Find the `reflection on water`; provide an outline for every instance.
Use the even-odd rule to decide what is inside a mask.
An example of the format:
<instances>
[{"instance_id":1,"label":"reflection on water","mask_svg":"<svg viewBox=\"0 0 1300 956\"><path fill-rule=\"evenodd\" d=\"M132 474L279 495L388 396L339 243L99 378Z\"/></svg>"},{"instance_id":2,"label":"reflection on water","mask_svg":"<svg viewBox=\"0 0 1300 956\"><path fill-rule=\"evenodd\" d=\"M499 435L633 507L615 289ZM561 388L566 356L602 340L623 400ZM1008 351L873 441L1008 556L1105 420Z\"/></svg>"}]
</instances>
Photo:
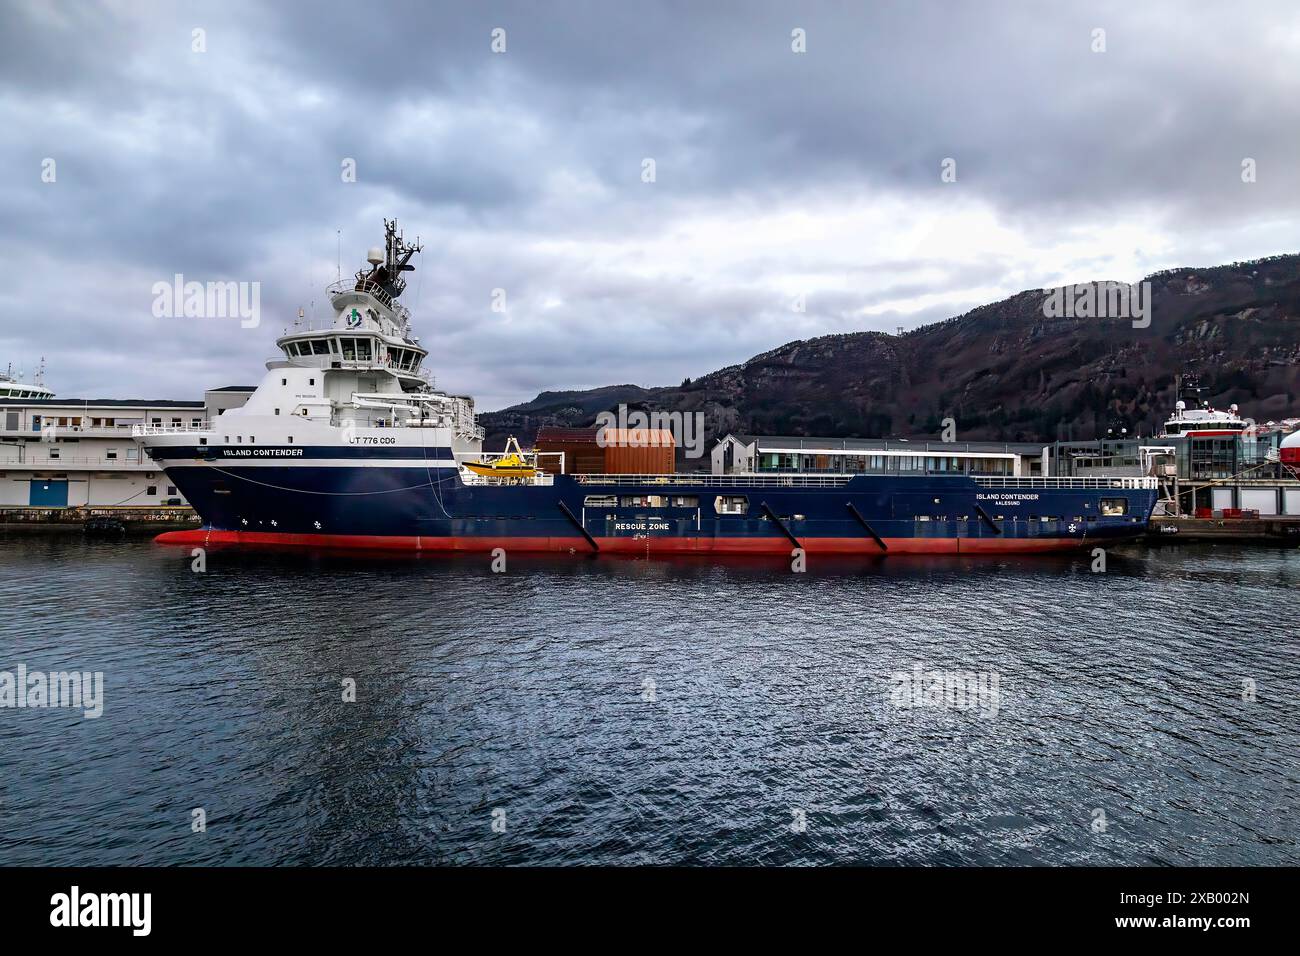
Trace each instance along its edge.
<instances>
[{"instance_id":1,"label":"reflection on water","mask_svg":"<svg viewBox=\"0 0 1300 956\"><path fill-rule=\"evenodd\" d=\"M1292 624L1300 551L1185 546L1112 551L1105 574L1091 574L1089 557L812 559L805 575L774 559L510 558L506 574L491 574L488 558L210 551L205 574L191 572L189 551L144 543L34 537L0 539L0 670L103 670L107 687L104 717L89 721L68 710L0 710L0 863L495 863L901 863L1296 864L1300 797L1300 641ZM894 706L894 674L995 674L997 710ZM206 811L207 833L191 833L191 809ZM355 681L356 702L342 702L346 680Z\"/></svg>"}]
</instances>

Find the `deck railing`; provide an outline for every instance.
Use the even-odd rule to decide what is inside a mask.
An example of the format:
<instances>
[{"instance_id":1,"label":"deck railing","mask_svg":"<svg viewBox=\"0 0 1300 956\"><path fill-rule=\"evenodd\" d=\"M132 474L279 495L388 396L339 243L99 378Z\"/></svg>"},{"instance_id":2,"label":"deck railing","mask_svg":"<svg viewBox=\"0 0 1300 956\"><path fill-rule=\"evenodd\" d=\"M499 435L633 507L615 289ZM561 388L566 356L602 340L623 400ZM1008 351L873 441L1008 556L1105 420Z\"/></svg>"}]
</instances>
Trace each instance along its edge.
<instances>
[{"instance_id":1,"label":"deck railing","mask_svg":"<svg viewBox=\"0 0 1300 956\"><path fill-rule=\"evenodd\" d=\"M212 431L212 426L210 422L204 421L196 425L192 424L172 425L138 425L132 426L132 435L136 437L144 436L187 433L206 432Z\"/></svg>"},{"instance_id":2,"label":"deck railing","mask_svg":"<svg viewBox=\"0 0 1300 956\"><path fill-rule=\"evenodd\" d=\"M1116 489L1123 490L1155 490L1158 486L1158 479L1154 477L1052 477L1025 476L1021 477L977 477L972 480L983 487L998 488Z\"/></svg>"},{"instance_id":3,"label":"deck railing","mask_svg":"<svg viewBox=\"0 0 1300 956\"><path fill-rule=\"evenodd\" d=\"M717 487L842 487L852 479L852 475L721 475L684 473L686 474L651 474L633 475L577 474L572 476L578 483L588 485L687 485Z\"/></svg>"}]
</instances>

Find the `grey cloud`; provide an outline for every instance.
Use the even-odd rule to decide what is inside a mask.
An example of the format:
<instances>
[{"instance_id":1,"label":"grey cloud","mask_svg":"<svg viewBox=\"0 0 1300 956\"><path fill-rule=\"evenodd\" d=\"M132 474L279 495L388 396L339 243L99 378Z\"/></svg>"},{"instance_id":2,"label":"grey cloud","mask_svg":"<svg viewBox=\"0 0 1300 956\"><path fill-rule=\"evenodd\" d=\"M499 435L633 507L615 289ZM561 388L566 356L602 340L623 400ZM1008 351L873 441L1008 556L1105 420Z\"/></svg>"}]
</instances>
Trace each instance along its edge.
<instances>
[{"instance_id":1,"label":"grey cloud","mask_svg":"<svg viewBox=\"0 0 1300 956\"><path fill-rule=\"evenodd\" d=\"M372 5L303 3L92 6L10 2L0 34L0 119L12 133L0 142L0 252L24 271L0 292L0 362L48 356L59 391L192 394L204 386L256 380L277 330L333 278L336 230L343 230L343 270L352 272L387 214L428 242L410 297L444 385L484 396L483 406L526 398L537 390L624 381L657 384L703 373L800 336L939 320L977 303L966 290L1044 285L1035 262L972 250L961 260L899 254L869 258L856 248L742 248L754 220L776 208L879 201L908 209L981 202L1032 247L1092 235L1093 251L1073 256L1069 270L1109 273L1118 250L1096 238L1126 216L1169 238L1170 246L1132 257L1145 268L1283 252L1299 215L1300 102L1293 79L1300 17L1288 3L1249 2L1219 7L1108 3L1069 8L1027 3L806 4L392 3ZM263 283L263 329L160 326L148 314L147 286L172 274ZM674 269L651 260L693 216L734 223L736 254ZM767 281L782 274L837 277L838 284L807 289L809 311L795 316ZM954 304L862 317L863 310L935 293ZM486 309L491 288L507 287L513 310L506 319ZM58 184L39 182L43 157L58 159ZM939 161L957 159L958 183L939 183ZM508 53L490 53L489 32L507 29ZM790 52L791 28L807 30L808 53ZM1240 161L1258 160L1259 182L1241 183ZM641 158L656 159L658 182L640 183ZM358 161L358 183L340 181L343 157ZM1089 51L1093 28L1106 29L1107 53ZM206 29L207 53L190 52L193 28ZM42 321L19 320L38 301Z\"/></svg>"}]
</instances>

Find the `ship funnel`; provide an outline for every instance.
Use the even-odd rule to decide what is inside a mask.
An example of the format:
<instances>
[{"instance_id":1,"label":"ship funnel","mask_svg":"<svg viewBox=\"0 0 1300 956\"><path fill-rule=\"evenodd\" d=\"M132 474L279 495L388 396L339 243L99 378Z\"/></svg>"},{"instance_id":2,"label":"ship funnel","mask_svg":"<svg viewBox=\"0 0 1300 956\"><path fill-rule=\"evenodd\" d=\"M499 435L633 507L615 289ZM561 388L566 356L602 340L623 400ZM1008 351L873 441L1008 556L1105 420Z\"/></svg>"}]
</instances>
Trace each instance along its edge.
<instances>
[{"instance_id":1,"label":"ship funnel","mask_svg":"<svg viewBox=\"0 0 1300 956\"><path fill-rule=\"evenodd\" d=\"M367 261L373 265L378 265L384 262L385 258L383 250L378 247L372 247L368 250L367 257Z\"/></svg>"}]
</instances>

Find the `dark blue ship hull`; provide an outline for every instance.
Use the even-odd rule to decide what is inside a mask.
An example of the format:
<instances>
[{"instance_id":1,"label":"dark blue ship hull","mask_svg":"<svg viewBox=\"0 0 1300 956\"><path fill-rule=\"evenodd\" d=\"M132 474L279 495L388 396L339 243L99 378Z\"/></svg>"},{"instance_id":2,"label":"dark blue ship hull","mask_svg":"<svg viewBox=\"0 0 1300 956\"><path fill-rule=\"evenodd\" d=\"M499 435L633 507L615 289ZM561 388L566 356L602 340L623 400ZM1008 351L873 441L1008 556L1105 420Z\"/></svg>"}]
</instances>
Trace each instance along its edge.
<instances>
[{"instance_id":1,"label":"dark blue ship hull","mask_svg":"<svg viewBox=\"0 0 1300 956\"><path fill-rule=\"evenodd\" d=\"M446 450L429 449L427 466L387 466L384 459L358 449L355 464L338 449L296 448L294 463L234 461L195 447L192 459L181 449L169 450L166 472L202 517L203 530L165 534L160 540L181 543L255 543L418 550L487 551L499 547L514 551L784 553L800 547L809 552L874 553L1025 552L1099 546L1142 535L1155 503L1156 491L1130 479L1077 480L868 475L632 476L555 476L552 484L465 484Z\"/></svg>"}]
</instances>

